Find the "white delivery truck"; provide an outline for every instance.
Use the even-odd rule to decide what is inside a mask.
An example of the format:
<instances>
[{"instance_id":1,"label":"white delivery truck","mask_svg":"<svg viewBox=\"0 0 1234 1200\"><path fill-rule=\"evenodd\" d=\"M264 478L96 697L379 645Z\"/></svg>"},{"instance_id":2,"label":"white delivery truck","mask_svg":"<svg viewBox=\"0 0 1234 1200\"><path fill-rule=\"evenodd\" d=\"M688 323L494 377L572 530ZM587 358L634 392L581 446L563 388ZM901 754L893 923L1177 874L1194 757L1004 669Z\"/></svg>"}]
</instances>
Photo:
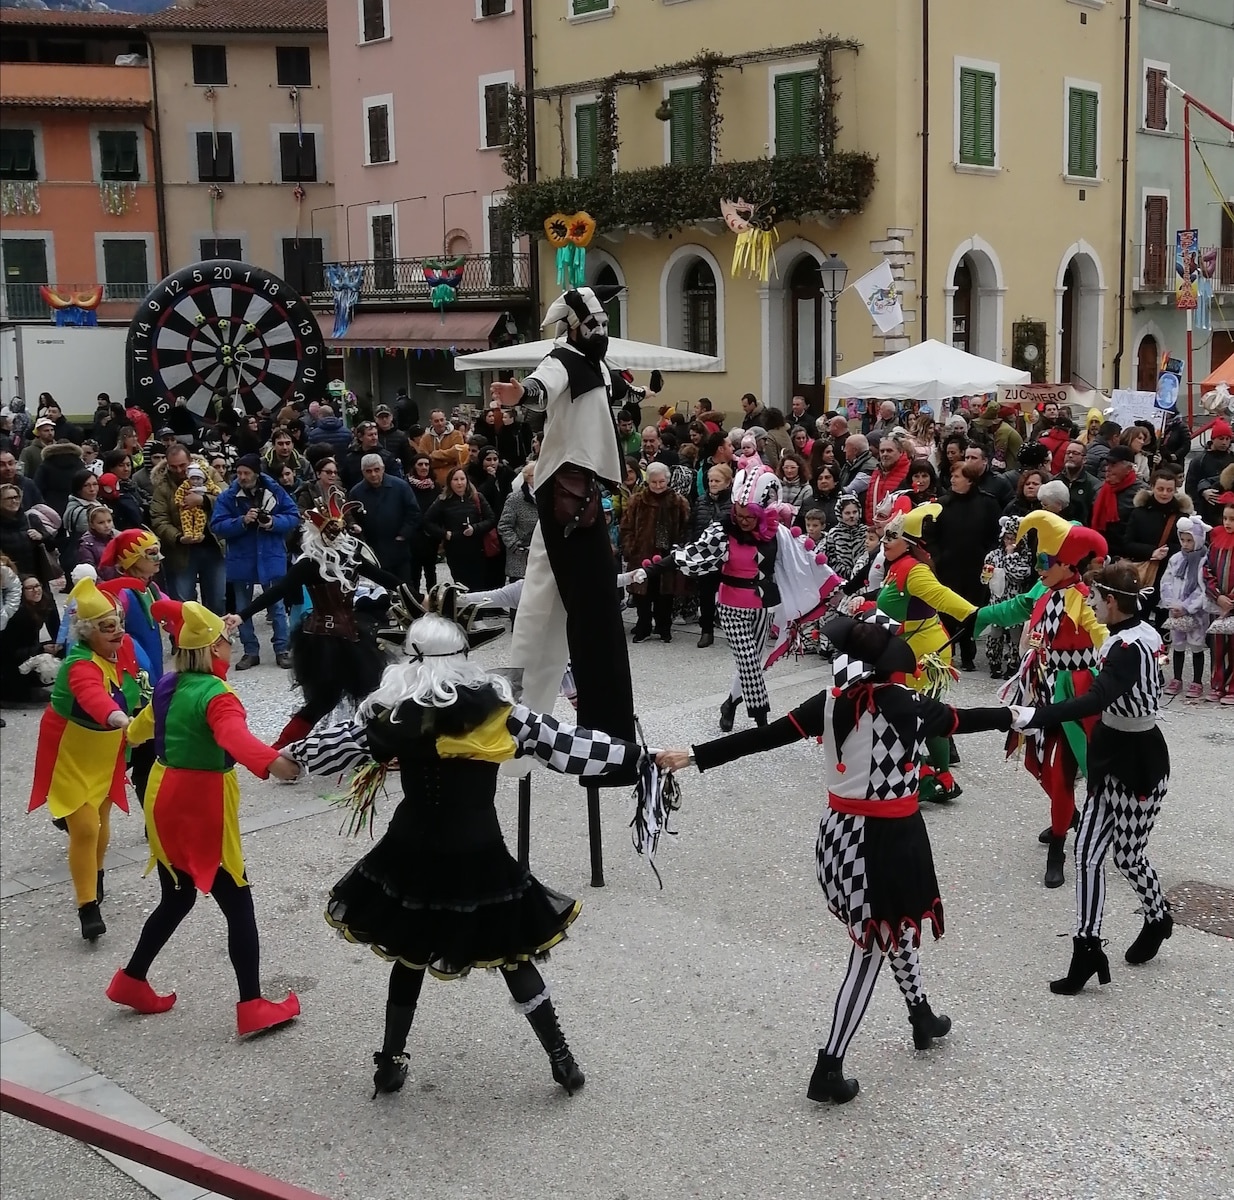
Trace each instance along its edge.
<instances>
[{"instance_id":1,"label":"white delivery truck","mask_svg":"<svg viewBox=\"0 0 1234 1200\"><path fill-rule=\"evenodd\" d=\"M27 399L27 410L33 414L38 393L49 392L61 405L66 415L88 416L93 413L97 394L106 391L114 401L123 402L126 396L126 344L129 326L60 326L41 324L6 324L0 327L0 402L6 403L15 395Z\"/></svg>"}]
</instances>

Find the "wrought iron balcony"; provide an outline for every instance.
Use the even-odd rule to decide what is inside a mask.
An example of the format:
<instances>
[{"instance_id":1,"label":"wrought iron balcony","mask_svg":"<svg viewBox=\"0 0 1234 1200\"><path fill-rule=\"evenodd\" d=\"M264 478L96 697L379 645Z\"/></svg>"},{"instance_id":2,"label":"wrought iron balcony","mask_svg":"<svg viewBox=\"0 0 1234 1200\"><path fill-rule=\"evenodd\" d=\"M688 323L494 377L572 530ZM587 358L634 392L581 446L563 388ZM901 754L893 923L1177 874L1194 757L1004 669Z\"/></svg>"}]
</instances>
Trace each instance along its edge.
<instances>
[{"instance_id":1,"label":"wrought iron balcony","mask_svg":"<svg viewBox=\"0 0 1234 1200\"><path fill-rule=\"evenodd\" d=\"M1172 242L1135 245L1135 265L1134 292L1146 294L1173 294L1176 288L1175 246ZM1200 264L1214 294L1234 292L1234 247L1202 247L1199 251Z\"/></svg>"},{"instance_id":2,"label":"wrought iron balcony","mask_svg":"<svg viewBox=\"0 0 1234 1200\"><path fill-rule=\"evenodd\" d=\"M71 304L74 297L90 298L100 285L73 283L42 284L21 282L23 283L6 283L0 291L0 318L17 321L52 321L54 317L53 307L43 298L41 289L45 287L65 302ZM148 293L152 285L147 282L134 283L104 283L101 299L94 310L98 320L106 321L131 319L137 305Z\"/></svg>"},{"instance_id":3,"label":"wrought iron balcony","mask_svg":"<svg viewBox=\"0 0 1234 1200\"><path fill-rule=\"evenodd\" d=\"M348 263L325 263L316 275L309 298L315 304L328 305L333 303L333 297L325 280L326 271L332 266L349 267L363 266L363 273L359 293L359 303L421 302L428 305L434 284L426 278L425 267L451 260L449 256L429 257L412 259L379 259ZM462 255L462 276L457 288L457 302L464 304L468 301L506 301L530 296L530 255L512 254Z\"/></svg>"}]
</instances>

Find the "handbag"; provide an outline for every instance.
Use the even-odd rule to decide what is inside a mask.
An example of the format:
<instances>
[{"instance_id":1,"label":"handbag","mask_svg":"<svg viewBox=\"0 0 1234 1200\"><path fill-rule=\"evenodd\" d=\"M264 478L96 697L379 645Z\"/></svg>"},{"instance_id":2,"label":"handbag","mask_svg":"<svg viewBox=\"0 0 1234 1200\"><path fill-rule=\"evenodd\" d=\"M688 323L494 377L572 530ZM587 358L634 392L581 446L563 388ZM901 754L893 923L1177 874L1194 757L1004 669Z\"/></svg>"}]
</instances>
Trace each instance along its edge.
<instances>
[{"instance_id":1,"label":"handbag","mask_svg":"<svg viewBox=\"0 0 1234 1200\"><path fill-rule=\"evenodd\" d=\"M34 564L36 576L42 584L47 585L52 581L63 576L64 572L57 551L48 548L44 543L39 543L35 549Z\"/></svg>"},{"instance_id":2,"label":"handbag","mask_svg":"<svg viewBox=\"0 0 1234 1200\"><path fill-rule=\"evenodd\" d=\"M572 466L563 466L553 474L553 514L555 519L563 528L563 536L567 537L578 528L586 529L595 525L601 510L600 490L593 472Z\"/></svg>"},{"instance_id":3,"label":"handbag","mask_svg":"<svg viewBox=\"0 0 1234 1200\"><path fill-rule=\"evenodd\" d=\"M484 556L488 558L494 558L499 556L502 548L499 535L495 527L483 535L482 548ZM475 497L477 510L481 515L483 510L478 492Z\"/></svg>"},{"instance_id":4,"label":"handbag","mask_svg":"<svg viewBox=\"0 0 1234 1200\"><path fill-rule=\"evenodd\" d=\"M1165 559L1156 560L1150 559L1141 561L1126 560L1128 565L1135 571L1141 589L1154 587L1161 567ZM1158 549L1167 543L1178 518L1178 514L1174 513L1168 517L1157 545Z\"/></svg>"}]
</instances>

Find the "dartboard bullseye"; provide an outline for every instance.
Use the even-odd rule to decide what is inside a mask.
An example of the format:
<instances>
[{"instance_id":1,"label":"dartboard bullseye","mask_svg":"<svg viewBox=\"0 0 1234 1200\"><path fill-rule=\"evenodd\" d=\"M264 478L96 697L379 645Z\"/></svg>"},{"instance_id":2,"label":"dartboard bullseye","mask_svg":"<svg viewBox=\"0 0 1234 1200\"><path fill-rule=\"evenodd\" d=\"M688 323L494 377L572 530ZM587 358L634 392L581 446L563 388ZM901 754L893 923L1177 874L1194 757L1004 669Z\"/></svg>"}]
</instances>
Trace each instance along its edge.
<instances>
[{"instance_id":1,"label":"dartboard bullseye","mask_svg":"<svg viewBox=\"0 0 1234 1200\"><path fill-rule=\"evenodd\" d=\"M130 326L128 344L128 395L156 418L170 419L178 407L202 418L214 404L255 414L273 410L287 403L312 401L323 394L325 383L325 346L317 319L304 300L287 283L264 270L239 261L211 260L190 265L159 282L142 302Z\"/></svg>"}]
</instances>

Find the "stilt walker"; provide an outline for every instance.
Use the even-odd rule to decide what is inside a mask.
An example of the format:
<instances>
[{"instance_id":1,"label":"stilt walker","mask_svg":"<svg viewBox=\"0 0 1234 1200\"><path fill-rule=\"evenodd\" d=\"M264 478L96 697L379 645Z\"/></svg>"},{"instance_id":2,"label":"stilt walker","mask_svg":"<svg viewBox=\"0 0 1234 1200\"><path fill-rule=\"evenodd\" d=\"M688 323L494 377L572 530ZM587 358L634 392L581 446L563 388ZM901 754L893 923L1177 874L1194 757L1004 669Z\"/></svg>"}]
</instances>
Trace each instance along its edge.
<instances>
[{"instance_id":1,"label":"stilt walker","mask_svg":"<svg viewBox=\"0 0 1234 1200\"><path fill-rule=\"evenodd\" d=\"M1139 580L1132 568L1122 563L1105 566L1094 579L1097 615L1110 633L1097 652L1099 671L1091 686L1082 696L1036 708L1014 708L1016 729L1054 729L1063 723L1100 714L1087 751L1087 797L1076 836L1076 887L1077 913L1072 959L1067 975L1049 984L1055 994L1076 994L1095 973L1101 985L1110 982L1109 964L1101 940L1105 893L1105 858L1112 849L1114 862L1138 894L1144 918L1143 929L1124 955L1128 963L1139 965L1152 959L1173 930L1173 919L1156 873L1146 855L1147 843L1167 792L1170 766L1167 743L1158 725L1161 688L1162 637L1139 614Z\"/></svg>"},{"instance_id":2,"label":"stilt walker","mask_svg":"<svg viewBox=\"0 0 1234 1200\"><path fill-rule=\"evenodd\" d=\"M816 851L817 874L830 911L844 924L852 943L847 973L836 998L830 1032L819 1053L807 1093L811 1100L845 1103L858 1094L858 1082L843 1075L843 1059L866 1011L883 960L888 957L907 1005L914 1046L922 1051L951 1030L951 1018L933 1012L926 996L918 954L923 926L930 921L936 940L944 931L944 915L926 827L918 808L923 743L929 738L1010 727L1012 713L1006 708L955 709L905 686L918 665L898 622L873 609L859 619L833 615L820 631L837 649L833 686L766 727L746 730L684 751L662 751L659 765L674 771L693 761L702 772L752 753L778 748L805 738L817 738L827 751L823 768L828 808L820 823Z\"/></svg>"},{"instance_id":3,"label":"stilt walker","mask_svg":"<svg viewBox=\"0 0 1234 1200\"><path fill-rule=\"evenodd\" d=\"M1004 702L1035 708L1084 694L1091 685L1100 647L1108 634L1088 602L1088 589L1081 580L1082 572L1094 558L1103 558L1109 551L1104 537L1090 529L1069 523L1057 515L1039 509L1021 519L1018 535L1020 541L1035 533L1038 586L1023 595L978 610L975 636L991 626L1007 628L1027 623L1028 648L1016 673L999 693ZM1056 728L1009 734L1007 749L1009 758L1023 743L1026 769L1037 780L1050 800L1050 827L1039 838L1049 846L1044 882L1048 889L1064 885L1065 838L1076 822L1075 787L1076 776L1086 774L1087 740L1097 718L1090 716L1066 721Z\"/></svg>"},{"instance_id":4,"label":"stilt walker","mask_svg":"<svg viewBox=\"0 0 1234 1200\"><path fill-rule=\"evenodd\" d=\"M349 940L366 945L392 964L382 1047L375 1054L374 1094L401 1090L408 1072L406 1045L426 971L441 979L456 979L479 967L499 969L518 1011L526 1016L548 1055L554 1080L572 1095L585 1081L562 1032L548 988L534 963L564 938L582 904L545 886L507 852L494 806L498 766L519 756L534 756L551 769L591 780L618 773L639 779L641 812L663 804L663 780L643 747L537 713L515 700L510 680L468 662L469 649L504 631L476 626L477 611L460 606L460 590L448 586L429 594L430 611L410 625L405 646L410 661L388 668L378 689L350 721L328 726L284 748L283 755L313 774L330 775L361 765L351 789L357 811L352 828L371 827L373 798L389 765L397 760L403 795L384 836L331 890L325 919Z\"/></svg>"}]
</instances>

